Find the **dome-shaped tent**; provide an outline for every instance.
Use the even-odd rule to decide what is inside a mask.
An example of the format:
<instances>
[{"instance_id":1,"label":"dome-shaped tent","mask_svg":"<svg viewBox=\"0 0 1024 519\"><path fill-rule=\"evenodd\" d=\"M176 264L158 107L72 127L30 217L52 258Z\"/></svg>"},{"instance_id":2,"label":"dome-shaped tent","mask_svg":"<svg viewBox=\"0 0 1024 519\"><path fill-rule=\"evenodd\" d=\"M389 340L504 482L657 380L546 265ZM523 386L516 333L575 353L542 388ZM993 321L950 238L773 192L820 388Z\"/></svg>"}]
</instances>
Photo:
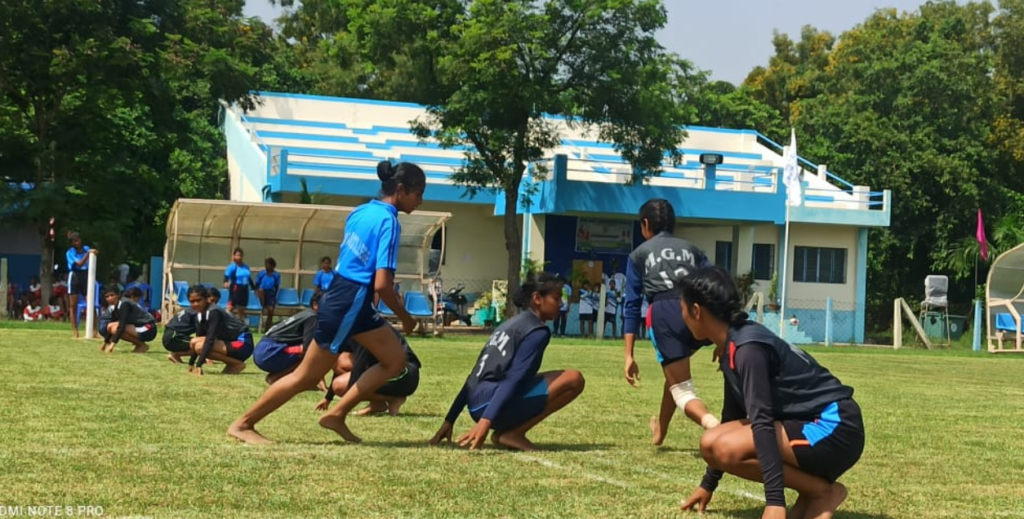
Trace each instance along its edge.
<instances>
[{"instance_id":1,"label":"dome-shaped tent","mask_svg":"<svg viewBox=\"0 0 1024 519\"><path fill-rule=\"evenodd\" d=\"M1022 345L1024 337L1021 332L1021 314L1024 309L1024 244L1021 244L998 256L991 266L986 283L988 351L993 352L1024 352ZM1015 348L1003 348L1004 341L1014 341Z\"/></svg>"}]
</instances>

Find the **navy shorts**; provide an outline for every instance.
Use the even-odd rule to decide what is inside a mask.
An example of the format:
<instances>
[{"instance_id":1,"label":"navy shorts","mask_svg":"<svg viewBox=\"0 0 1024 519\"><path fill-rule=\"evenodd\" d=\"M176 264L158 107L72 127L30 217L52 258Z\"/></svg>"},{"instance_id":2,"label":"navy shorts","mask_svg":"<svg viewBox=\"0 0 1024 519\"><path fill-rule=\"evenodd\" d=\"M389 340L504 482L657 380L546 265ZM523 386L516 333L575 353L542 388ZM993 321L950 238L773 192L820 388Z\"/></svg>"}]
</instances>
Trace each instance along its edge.
<instances>
[{"instance_id":1,"label":"navy shorts","mask_svg":"<svg viewBox=\"0 0 1024 519\"><path fill-rule=\"evenodd\" d=\"M327 290L321 297L317 314L317 324L314 336L316 343L322 348L327 349L334 355L340 354L349 339L359 334L377 329L387 324L373 306L373 296L372 283L368 285L360 284L336 274Z\"/></svg>"},{"instance_id":2,"label":"navy shorts","mask_svg":"<svg viewBox=\"0 0 1024 519\"><path fill-rule=\"evenodd\" d=\"M261 304L265 307L276 307L277 299L277 293L278 293L276 289L263 289L263 294L264 302Z\"/></svg>"},{"instance_id":3,"label":"navy shorts","mask_svg":"<svg viewBox=\"0 0 1024 519\"><path fill-rule=\"evenodd\" d=\"M496 431L501 432L511 430L516 428L542 413L547 405L548 398L548 386L546 380L543 376L538 375L534 379L523 386L525 389L518 392L507 401L499 416L492 421L491 428ZM471 417L476 421L480 420L488 404L470 410Z\"/></svg>"},{"instance_id":4,"label":"navy shorts","mask_svg":"<svg viewBox=\"0 0 1024 519\"><path fill-rule=\"evenodd\" d=\"M69 295L78 295L82 297L87 297L88 279L88 272L85 270L74 270L70 272L68 283L69 291Z\"/></svg>"},{"instance_id":5,"label":"navy shorts","mask_svg":"<svg viewBox=\"0 0 1024 519\"><path fill-rule=\"evenodd\" d=\"M246 308L249 303L249 287L246 285L236 285L230 289L229 302L232 307L237 308Z\"/></svg>"},{"instance_id":6,"label":"navy shorts","mask_svg":"<svg viewBox=\"0 0 1024 519\"><path fill-rule=\"evenodd\" d=\"M810 421L790 419L781 421L800 468L807 473L821 477L832 483L859 461L865 445L865 434L861 411L857 403L850 398L829 404L816 418Z\"/></svg>"},{"instance_id":7,"label":"navy shorts","mask_svg":"<svg viewBox=\"0 0 1024 519\"><path fill-rule=\"evenodd\" d=\"M140 341L143 342L149 342L154 340L157 336L157 328L155 323L150 323L145 325L140 326L136 326L136 331Z\"/></svg>"},{"instance_id":8,"label":"navy shorts","mask_svg":"<svg viewBox=\"0 0 1024 519\"><path fill-rule=\"evenodd\" d=\"M655 349L658 361L663 367L678 361L689 358L703 345L698 343L688 329L682 317L680 300L676 294L665 293L657 295L649 305L646 320L648 334Z\"/></svg>"},{"instance_id":9,"label":"navy shorts","mask_svg":"<svg viewBox=\"0 0 1024 519\"><path fill-rule=\"evenodd\" d=\"M413 394L418 387L420 378L419 369L414 363L407 363L406 369L398 376L389 380L375 392L384 396L403 397L407 397ZM350 382L350 386L355 382Z\"/></svg>"},{"instance_id":10,"label":"navy shorts","mask_svg":"<svg viewBox=\"0 0 1024 519\"><path fill-rule=\"evenodd\" d=\"M192 349L190 348L191 334L182 334L174 331L166 327L162 340L164 348L168 351L175 353L183 353L188 352Z\"/></svg>"},{"instance_id":11,"label":"navy shorts","mask_svg":"<svg viewBox=\"0 0 1024 519\"><path fill-rule=\"evenodd\" d=\"M111 322L110 319L105 319L101 317L98 322L98 329L99 333L104 339L108 340L112 337L108 329L109 323Z\"/></svg>"},{"instance_id":12,"label":"navy shorts","mask_svg":"<svg viewBox=\"0 0 1024 519\"><path fill-rule=\"evenodd\" d=\"M274 338L264 335L256 346L253 356L253 360L257 367L266 372L271 374L283 372L295 366L301 362L303 352L301 344L297 345L289 345L276 341Z\"/></svg>"},{"instance_id":13,"label":"navy shorts","mask_svg":"<svg viewBox=\"0 0 1024 519\"><path fill-rule=\"evenodd\" d=\"M253 337L250 332L243 332L239 337L229 343L226 343L228 356L239 361L245 361L254 353Z\"/></svg>"}]
</instances>

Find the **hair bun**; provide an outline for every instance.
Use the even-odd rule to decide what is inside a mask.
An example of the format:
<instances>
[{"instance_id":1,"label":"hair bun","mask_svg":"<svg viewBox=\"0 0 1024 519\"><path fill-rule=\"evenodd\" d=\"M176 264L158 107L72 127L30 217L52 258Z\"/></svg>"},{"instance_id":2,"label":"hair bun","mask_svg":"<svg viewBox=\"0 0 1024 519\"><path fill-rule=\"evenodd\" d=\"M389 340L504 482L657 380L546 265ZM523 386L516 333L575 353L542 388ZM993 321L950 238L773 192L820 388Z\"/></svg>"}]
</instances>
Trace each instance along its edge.
<instances>
[{"instance_id":1,"label":"hair bun","mask_svg":"<svg viewBox=\"0 0 1024 519\"><path fill-rule=\"evenodd\" d=\"M379 179L383 182L387 182L394 178L395 174L395 169L389 161L380 161L377 166L377 174Z\"/></svg>"}]
</instances>

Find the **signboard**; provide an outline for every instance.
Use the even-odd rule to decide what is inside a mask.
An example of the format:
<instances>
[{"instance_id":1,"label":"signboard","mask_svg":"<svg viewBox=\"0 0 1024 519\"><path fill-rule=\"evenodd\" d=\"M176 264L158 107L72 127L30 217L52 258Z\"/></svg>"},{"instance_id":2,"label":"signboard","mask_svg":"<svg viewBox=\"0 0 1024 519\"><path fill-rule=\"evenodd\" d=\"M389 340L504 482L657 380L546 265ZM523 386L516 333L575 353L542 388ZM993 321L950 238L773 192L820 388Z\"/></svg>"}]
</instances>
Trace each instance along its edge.
<instances>
[{"instance_id":1,"label":"signboard","mask_svg":"<svg viewBox=\"0 0 1024 519\"><path fill-rule=\"evenodd\" d=\"M597 252L629 254L633 249L633 236L634 222L630 220L600 220L581 218L577 218L576 241L576 252Z\"/></svg>"}]
</instances>

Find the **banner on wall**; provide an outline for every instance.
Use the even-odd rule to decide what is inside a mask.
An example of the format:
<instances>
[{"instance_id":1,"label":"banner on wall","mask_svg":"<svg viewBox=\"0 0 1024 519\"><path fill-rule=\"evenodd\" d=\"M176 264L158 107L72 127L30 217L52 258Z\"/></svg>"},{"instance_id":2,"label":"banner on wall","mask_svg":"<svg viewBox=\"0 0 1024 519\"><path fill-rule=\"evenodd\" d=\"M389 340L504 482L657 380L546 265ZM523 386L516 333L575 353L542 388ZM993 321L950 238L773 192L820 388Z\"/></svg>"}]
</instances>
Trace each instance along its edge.
<instances>
[{"instance_id":1,"label":"banner on wall","mask_svg":"<svg viewBox=\"0 0 1024 519\"><path fill-rule=\"evenodd\" d=\"M604 220L581 218L577 218L576 241L575 252L596 252L629 254L633 248L633 234L634 222L629 220Z\"/></svg>"}]
</instances>

